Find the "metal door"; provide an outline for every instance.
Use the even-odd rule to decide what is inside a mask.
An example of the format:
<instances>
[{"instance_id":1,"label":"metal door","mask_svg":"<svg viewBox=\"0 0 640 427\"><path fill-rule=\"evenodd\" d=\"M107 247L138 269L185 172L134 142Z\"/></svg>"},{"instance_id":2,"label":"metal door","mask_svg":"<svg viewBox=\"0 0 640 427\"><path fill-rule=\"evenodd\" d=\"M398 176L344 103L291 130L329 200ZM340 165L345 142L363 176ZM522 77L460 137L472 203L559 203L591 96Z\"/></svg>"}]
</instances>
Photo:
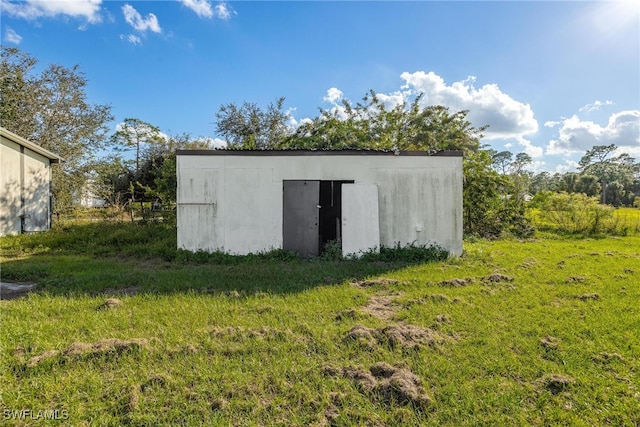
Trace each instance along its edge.
<instances>
[{"instance_id":1,"label":"metal door","mask_svg":"<svg viewBox=\"0 0 640 427\"><path fill-rule=\"evenodd\" d=\"M319 201L320 181L284 180L283 185L283 249L295 252L306 257L319 255Z\"/></svg>"},{"instance_id":2,"label":"metal door","mask_svg":"<svg viewBox=\"0 0 640 427\"><path fill-rule=\"evenodd\" d=\"M378 189L376 184L342 184L342 251L344 256L358 255L371 250L379 251L380 245L379 217L378 204Z\"/></svg>"}]
</instances>

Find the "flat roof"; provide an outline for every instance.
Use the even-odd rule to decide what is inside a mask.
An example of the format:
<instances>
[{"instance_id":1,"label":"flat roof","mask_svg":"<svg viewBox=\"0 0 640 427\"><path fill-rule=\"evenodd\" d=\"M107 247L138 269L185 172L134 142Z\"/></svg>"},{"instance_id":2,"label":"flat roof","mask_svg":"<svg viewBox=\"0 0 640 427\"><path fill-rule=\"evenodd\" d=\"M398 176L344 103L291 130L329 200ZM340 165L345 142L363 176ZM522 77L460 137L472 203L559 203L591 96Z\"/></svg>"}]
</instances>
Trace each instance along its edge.
<instances>
[{"instance_id":1,"label":"flat roof","mask_svg":"<svg viewBox=\"0 0 640 427\"><path fill-rule=\"evenodd\" d=\"M271 150L267 149L263 150L229 149L215 149L211 150L177 150L176 155L209 156L312 156L339 156L343 155L350 156L376 155L399 156L432 156L455 157L463 157L462 151L452 150L430 151L400 151L378 150L359 150L355 149L335 150L315 150L301 149Z\"/></svg>"},{"instance_id":2,"label":"flat roof","mask_svg":"<svg viewBox=\"0 0 640 427\"><path fill-rule=\"evenodd\" d=\"M65 160L64 159L52 152L47 150L32 142L14 133L3 127L0 127L0 135L20 145L49 159L53 163L58 163Z\"/></svg>"}]
</instances>

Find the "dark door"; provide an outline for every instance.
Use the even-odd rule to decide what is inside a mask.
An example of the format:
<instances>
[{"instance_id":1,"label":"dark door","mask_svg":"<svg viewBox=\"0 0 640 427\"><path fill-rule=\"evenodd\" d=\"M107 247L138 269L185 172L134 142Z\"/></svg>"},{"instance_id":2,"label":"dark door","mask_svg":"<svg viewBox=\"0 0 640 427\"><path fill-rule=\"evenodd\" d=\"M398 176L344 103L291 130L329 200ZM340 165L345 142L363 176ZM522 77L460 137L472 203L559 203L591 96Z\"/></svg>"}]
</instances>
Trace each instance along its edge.
<instances>
[{"instance_id":1,"label":"dark door","mask_svg":"<svg viewBox=\"0 0 640 427\"><path fill-rule=\"evenodd\" d=\"M320 181L286 180L283 183L283 249L294 252L307 257L319 255L319 205Z\"/></svg>"}]
</instances>

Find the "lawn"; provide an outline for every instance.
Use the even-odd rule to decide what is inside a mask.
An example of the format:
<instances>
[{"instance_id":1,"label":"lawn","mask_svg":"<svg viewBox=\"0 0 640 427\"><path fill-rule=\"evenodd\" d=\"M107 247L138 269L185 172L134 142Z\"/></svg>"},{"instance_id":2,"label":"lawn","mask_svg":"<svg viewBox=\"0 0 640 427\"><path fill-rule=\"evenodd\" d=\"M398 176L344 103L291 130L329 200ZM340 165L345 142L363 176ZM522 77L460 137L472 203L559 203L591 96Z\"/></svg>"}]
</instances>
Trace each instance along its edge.
<instances>
[{"instance_id":1,"label":"lawn","mask_svg":"<svg viewBox=\"0 0 640 427\"><path fill-rule=\"evenodd\" d=\"M175 231L167 225L92 224L71 226L40 235L0 239L3 280L38 282L39 291L21 299L0 302L2 325L0 357L0 381L2 417L13 425L58 424L37 411L52 411L70 425L508 425L639 425L640 413L640 235L595 238L547 237L540 239L466 242L463 257L431 262L384 259L369 261L300 260L283 253L240 258L195 256L175 251Z\"/></svg>"}]
</instances>

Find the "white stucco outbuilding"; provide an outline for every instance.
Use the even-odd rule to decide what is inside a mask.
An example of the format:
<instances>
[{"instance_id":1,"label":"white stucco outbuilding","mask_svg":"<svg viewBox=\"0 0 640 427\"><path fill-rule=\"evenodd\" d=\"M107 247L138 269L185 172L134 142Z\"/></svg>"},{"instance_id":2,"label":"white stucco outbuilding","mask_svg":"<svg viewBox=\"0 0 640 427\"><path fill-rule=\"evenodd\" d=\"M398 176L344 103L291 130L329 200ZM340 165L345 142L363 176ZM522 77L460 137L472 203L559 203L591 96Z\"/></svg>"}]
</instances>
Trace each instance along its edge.
<instances>
[{"instance_id":1,"label":"white stucco outbuilding","mask_svg":"<svg viewBox=\"0 0 640 427\"><path fill-rule=\"evenodd\" d=\"M220 251L233 254L257 253L277 249L291 250L306 256L318 255L328 242L339 242L344 255L349 255L397 245L437 245L456 255L462 254L463 217L462 212L463 177L461 152L447 151L431 154L427 152L391 152L348 150L332 151L288 150L282 151L220 150L178 150L177 155L177 236L178 248L194 251Z\"/></svg>"},{"instance_id":2,"label":"white stucco outbuilding","mask_svg":"<svg viewBox=\"0 0 640 427\"><path fill-rule=\"evenodd\" d=\"M51 184L52 174L51 165L62 160L59 156L27 140L0 126L0 236L16 234L27 232L48 230L51 225L52 202L51 197Z\"/></svg>"}]
</instances>

